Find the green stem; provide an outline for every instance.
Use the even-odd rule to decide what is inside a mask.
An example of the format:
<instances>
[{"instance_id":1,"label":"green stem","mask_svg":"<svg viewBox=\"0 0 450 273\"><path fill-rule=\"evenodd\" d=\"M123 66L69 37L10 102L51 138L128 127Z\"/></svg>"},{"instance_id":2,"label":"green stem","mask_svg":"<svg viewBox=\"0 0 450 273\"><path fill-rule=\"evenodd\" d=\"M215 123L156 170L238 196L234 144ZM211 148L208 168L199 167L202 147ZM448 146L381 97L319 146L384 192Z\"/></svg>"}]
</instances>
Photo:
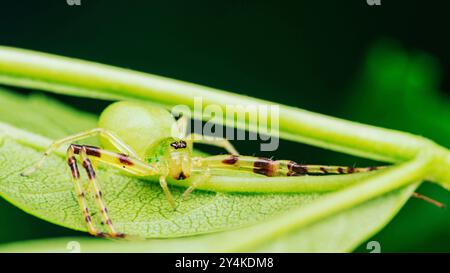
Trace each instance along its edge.
<instances>
[{"instance_id":1,"label":"green stem","mask_svg":"<svg viewBox=\"0 0 450 273\"><path fill-rule=\"evenodd\" d=\"M172 107L176 105L187 105L192 109L194 105L193 97L202 97L204 106L214 104L223 108L227 105L274 105L271 102L180 81L101 64L26 50L7 47L0 47L0 82L17 86L40 89L66 94L109 99L130 99L147 100L168 107ZM440 167L428 176L436 182L450 185L450 168L449 151L424 138L406 133L352 122L311 112L288 106L280 105L279 120L279 128L281 137L363 157L392 162L399 162L411 160L424 150L440 151L435 163ZM244 128L254 131L258 126L250 120L238 117L236 128ZM203 116L204 120L211 117Z\"/></svg>"}]
</instances>

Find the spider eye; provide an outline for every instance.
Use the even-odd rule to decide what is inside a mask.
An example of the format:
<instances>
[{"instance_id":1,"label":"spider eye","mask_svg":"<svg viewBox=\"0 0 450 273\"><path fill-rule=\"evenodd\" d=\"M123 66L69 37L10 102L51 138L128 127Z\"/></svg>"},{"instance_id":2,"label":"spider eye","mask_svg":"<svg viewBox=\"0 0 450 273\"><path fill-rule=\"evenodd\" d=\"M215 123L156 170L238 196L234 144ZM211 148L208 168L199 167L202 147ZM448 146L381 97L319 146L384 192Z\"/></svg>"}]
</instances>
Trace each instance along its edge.
<instances>
[{"instance_id":1,"label":"spider eye","mask_svg":"<svg viewBox=\"0 0 450 273\"><path fill-rule=\"evenodd\" d=\"M185 148L187 147L187 143L185 141L181 140L182 141L175 141L170 144L170 146L171 146L176 149Z\"/></svg>"}]
</instances>

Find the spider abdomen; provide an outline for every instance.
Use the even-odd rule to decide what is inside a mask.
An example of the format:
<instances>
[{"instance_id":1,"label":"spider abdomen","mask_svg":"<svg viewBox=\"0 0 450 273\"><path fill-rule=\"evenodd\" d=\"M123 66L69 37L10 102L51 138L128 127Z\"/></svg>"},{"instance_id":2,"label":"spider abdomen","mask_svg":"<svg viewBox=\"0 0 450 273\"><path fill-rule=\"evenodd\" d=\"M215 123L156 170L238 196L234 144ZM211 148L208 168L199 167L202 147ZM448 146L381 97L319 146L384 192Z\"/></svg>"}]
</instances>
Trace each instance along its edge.
<instances>
[{"instance_id":1,"label":"spider abdomen","mask_svg":"<svg viewBox=\"0 0 450 273\"><path fill-rule=\"evenodd\" d=\"M113 133L133 149L139 157L144 158L146 152L151 145L164 138L170 137L172 125L176 122L174 118L169 111L163 108L142 103L137 102L121 101L112 104L105 109L100 116L98 126ZM106 149L114 149L110 142L104 139L100 139L102 146Z\"/></svg>"}]
</instances>

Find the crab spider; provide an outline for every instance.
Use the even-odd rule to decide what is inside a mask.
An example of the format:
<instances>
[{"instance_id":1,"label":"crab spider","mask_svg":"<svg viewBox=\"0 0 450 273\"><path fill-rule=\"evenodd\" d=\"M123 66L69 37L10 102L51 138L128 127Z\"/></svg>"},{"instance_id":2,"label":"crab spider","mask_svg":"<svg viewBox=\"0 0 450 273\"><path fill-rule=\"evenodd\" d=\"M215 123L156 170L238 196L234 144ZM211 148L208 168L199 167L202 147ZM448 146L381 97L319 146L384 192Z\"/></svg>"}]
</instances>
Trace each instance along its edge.
<instances>
[{"instance_id":1,"label":"crab spider","mask_svg":"<svg viewBox=\"0 0 450 273\"><path fill-rule=\"evenodd\" d=\"M165 109L133 102L116 102L105 109L100 116L98 128L76 134L56 141L46 150L42 159L21 174L27 176L38 170L49 155L63 144L71 143L67 150L67 163L70 169L75 188L77 199L90 234L100 237L120 238L126 236L116 230L108 213L92 162L100 162L115 168L119 168L135 176L158 176L161 187L170 205L175 209L176 204L165 179L169 177L178 180L188 179L193 173L199 173L203 178L198 183L203 183L208 180L211 170L220 169L232 169L256 173L267 176L297 176L311 174L345 174L370 171L378 169L383 167L372 167L362 168L316 165L304 165L286 160L274 160L249 156L241 156L229 141L223 138L200 136L194 134L186 135L187 120L184 116L177 120ZM88 177L90 191L94 197L103 223L109 228L107 233L100 232L93 223L86 201L86 194L81 183L78 162L80 162ZM226 150L228 154L205 157L196 157L192 155L193 143L200 143L217 146ZM74 144L73 142L94 136L100 136L100 140L104 148ZM199 185L194 182L183 193L184 199Z\"/></svg>"}]
</instances>

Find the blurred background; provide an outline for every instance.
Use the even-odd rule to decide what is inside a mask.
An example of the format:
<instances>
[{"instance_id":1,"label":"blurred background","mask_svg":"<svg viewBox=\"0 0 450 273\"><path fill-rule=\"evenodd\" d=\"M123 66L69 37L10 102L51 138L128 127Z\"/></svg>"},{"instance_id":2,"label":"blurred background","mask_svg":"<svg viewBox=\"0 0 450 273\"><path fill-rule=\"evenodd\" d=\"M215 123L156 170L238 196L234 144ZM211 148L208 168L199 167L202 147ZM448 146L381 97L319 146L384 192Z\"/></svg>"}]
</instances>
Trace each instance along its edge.
<instances>
[{"instance_id":1,"label":"blurred background","mask_svg":"<svg viewBox=\"0 0 450 273\"><path fill-rule=\"evenodd\" d=\"M81 5L69 6L66 0L39 1L3 0L0 7L0 44L42 51L129 68L201 84L352 120L407 131L428 137L450 148L450 51L448 1L381 0L381 5L369 5L370 0L271 2L252 0L204 1L141 1L81 0ZM379 240L383 252L450 252L450 211L437 208L418 200L410 200L395 219L382 231L369 240ZM30 216L0 199L0 243L27 239L81 234L45 222ZM241 153L286 158L309 163L358 165L364 166L375 162L339 154L300 144L282 141L276 154L260 154L257 142L235 143ZM82 110L98 114L110 102L51 95L57 99ZM420 192L450 205L450 194L436 186L426 184L420 187ZM18 93L28 94L32 90L14 89ZM364 244L355 251L367 252Z\"/></svg>"}]
</instances>

